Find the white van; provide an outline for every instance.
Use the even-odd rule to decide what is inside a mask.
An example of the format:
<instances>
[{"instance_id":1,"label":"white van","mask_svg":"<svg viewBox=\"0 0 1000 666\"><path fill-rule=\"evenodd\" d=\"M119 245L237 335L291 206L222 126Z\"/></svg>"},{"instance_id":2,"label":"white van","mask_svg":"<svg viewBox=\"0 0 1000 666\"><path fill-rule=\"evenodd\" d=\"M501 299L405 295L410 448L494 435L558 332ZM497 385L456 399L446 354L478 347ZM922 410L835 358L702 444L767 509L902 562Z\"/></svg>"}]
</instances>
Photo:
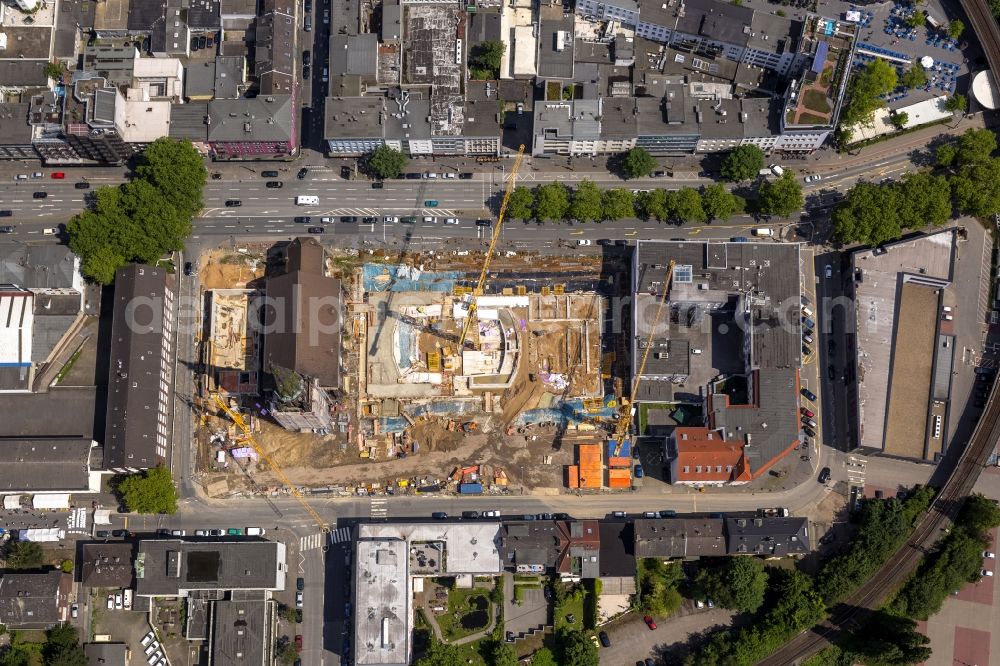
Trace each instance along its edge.
<instances>
[{"instance_id":1,"label":"white van","mask_svg":"<svg viewBox=\"0 0 1000 666\"><path fill-rule=\"evenodd\" d=\"M245 530L245 534L248 536L261 536L265 535L265 529L258 527L247 527Z\"/></svg>"},{"instance_id":2,"label":"white van","mask_svg":"<svg viewBox=\"0 0 1000 666\"><path fill-rule=\"evenodd\" d=\"M814 314L813 310L809 307L807 306L803 306L802 309L802 314L808 317L812 317Z\"/></svg>"},{"instance_id":3,"label":"white van","mask_svg":"<svg viewBox=\"0 0 1000 666\"><path fill-rule=\"evenodd\" d=\"M51 228L47 228L43 229L43 235L55 235L59 233L59 228L57 227L49 227Z\"/></svg>"},{"instance_id":4,"label":"white van","mask_svg":"<svg viewBox=\"0 0 1000 666\"><path fill-rule=\"evenodd\" d=\"M756 228L752 230L752 234L759 237L770 237L774 235L774 231L770 228Z\"/></svg>"},{"instance_id":5,"label":"white van","mask_svg":"<svg viewBox=\"0 0 1000 666\"><path fill-rule=\"evenodd\" d=\"M304 206L314 206L319 205L319 197L314 195L300 195L295 198L295 205Z\"/></svg>"},{"instance_id":6,"label":"white van","mask_svg":"<svg viewBox=\"0 0 1000 666\"><path fill-rule=\"evenodd\" d=\"M943 308L942 306L942 310L945 314L949 314L952 313L952 307L948 306L944 306Z\"/></svg>"},{"instance_id":7,"label":"white van","mask_svg":"<svg viewBox=\"0 0 1000 666\"><path fill-rule=\"evenodd\" d=\"M133 602L133 590L129 589L124 589L123 594L123 605L126 610L131 610Z\"/></svg>"}]
</instances>

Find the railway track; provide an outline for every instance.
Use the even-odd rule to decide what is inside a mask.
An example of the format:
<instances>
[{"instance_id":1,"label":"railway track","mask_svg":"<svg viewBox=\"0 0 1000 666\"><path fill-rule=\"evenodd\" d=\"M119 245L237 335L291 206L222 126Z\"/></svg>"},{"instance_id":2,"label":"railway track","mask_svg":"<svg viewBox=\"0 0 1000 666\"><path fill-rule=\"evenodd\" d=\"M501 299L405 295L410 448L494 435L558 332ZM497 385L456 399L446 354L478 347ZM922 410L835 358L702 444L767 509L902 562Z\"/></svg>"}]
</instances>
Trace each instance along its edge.
<instances>
[{"instance_id":1,"label":"railway track","mask_svg":"<svg viewBox=\"0 0 1000 666\"><path fill-rule=\"evenodd\" d=\"M998 391L999 382L995 382L984 411L971 438L927 513L919 521L910 537L869 580L841 603L826 620L794 638L773 654L759 662L760 666L781 666L794 664L826 647L837 633L853 627L869 613L880 606L888 596L907 579L940 536L947 524L954 519L961 506L961 500L971 492L996 444L1000 439L1000 397Z\"/></svg>"},{"instance_id":2,"label":"railway track","mask_svg":"<svg viewBox=\"0 0 1000 666\"><path fill-rule=\"evenodd\" d=\"M972 26L970 26L980 42L990 68L994 74L994 79L1000 76L1000 27L990 11L985 0L960 0L961 7L965 12Z\"/></svg>"}]
</instances>

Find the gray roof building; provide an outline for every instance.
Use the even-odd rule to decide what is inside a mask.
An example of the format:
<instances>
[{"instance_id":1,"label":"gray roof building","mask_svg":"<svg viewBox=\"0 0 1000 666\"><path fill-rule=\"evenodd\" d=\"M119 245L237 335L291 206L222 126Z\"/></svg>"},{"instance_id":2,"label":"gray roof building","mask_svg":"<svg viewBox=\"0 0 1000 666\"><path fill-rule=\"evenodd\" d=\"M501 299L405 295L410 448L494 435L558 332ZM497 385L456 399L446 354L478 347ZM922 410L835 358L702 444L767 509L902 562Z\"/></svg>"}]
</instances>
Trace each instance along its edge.
<instances>
[{"instance_id":1,"label":"gray roof building","mask_svg":"<svg viewBox=\"0 0 1000 666\"><path fill-rule=\"evenodd\" d=\"M269 600L256 599L252 600L225 600L212 602L211 615L212 628L209 649L212 664L218 666L265 666L273 663L273 654L276 602Z\"/></svg>"},{"instance_id":2,"label":"gray roof building","mask_svg":"<svg viewBox=\"0 0 1000 666\"><path fill-rule=\"evenodd\" d=\"M640 558L652 557L659 558L690 558L708 556L721 556L727 554L723 520L703 518L669 518L667 519L638 519L634 521L635 539L635 557Z\"/></svg>"},{"instance_id":3,"label":"gray roof building","mask_svg":"<svg viewBox=\"0 0 1000 666\"><path fill-rule=\"evenodd\" d=\"M136 595L143 596L185 597L193 591L231 591L242 590L275 591L284 589L287 572L285 545L280 542L243 540L239 541L201 542L189 542L178 540L141 540L135 564L136 582Z\"/></svg>"},{"instance_id":4,"label":"gray roof building","mask_svg":"<svg viewBox=\"0 0 1000 666\"><path fill-rule=\"evenodd\" d=\"M6 627L21 629L44 629L67 619L67 597L72 588L72 576L56 570L38 573L0 572L0 618Z\"/></svg>"},{"instance_id":5,"label":"gray roof building","mask_svg":"<svg viewBox=\"0 0 1000 666\"><path fill-rule=\"evenodd\" d=\"M264 343L264 368L279 367L316 379L322 388L338 388L340 384L340 330L341 320L340 281L324 275L321 246L312 238L294 240L290 247L288 270L285 274L268 279L266 288L268 301L263 317L268 330Z\"/></svg>"},{"instance_id":6,"label":"gray roof building","mask_svg":"<svg viewBox=\"0 0 1000 666\"><path fill-rule=\"evenodd\" d=\"M24 289L68 289L81 290L83 285L82 278L79 274L79 260L67 246L53 244L43 245L5 244L0 246L0 284L15 284Z\"/></svg>"},{"instance_id":7,"label":"gray roof building","mask_svg":"<svg viewBox=\"0 0 1000 666\"><path fill-rule=\"evenodd\" d=\"M134 578L133 562L134 558L134 545L129 542L110 542L104 543L97 542L83 544L81 556L81 583L84 587L93 588L123 588L132 586Z\"/></svg>"},{"instance_id":8,"label":"gray roof building","mask_svg":"<svg viewBox=\"0 0 1000 666\"><path fill-rule=\"evenodd\" d=\"M207 140L209 125L206 124L206 120L209 115L209 101L190 101L182 105L178 103L171 104L170 117L169 136L176 139L187 139L193 141L203 142Z\"/></svg>"},{"instance_id":9,"label":"gray roof building","mask_svg":"<svg viewBox=\"0 0 1000 666\"><path fill-rule=\"evenodd\" d=\"M185 67L184 86L184 94L187 99L210 99L215 96L216 65L215 61L192 61Z\"/></svg>"},{"instance_id":10,"label":"gray roof building","mask_svg":"<svg viewBox=\"0 0 1000 666\"><path fill-rule=\"evenodd\" d=\"M596 578L600 576L600 528L597 520L569 521L547 521L505 522L501 532L501 558L506 567L521 571L540 566L561 574L579 576L583 578Z\"/></svg>"},{"instance_id":11,"label":"gray roof building","mask_svg":"<svg viewBox=\"0 0 1000 666\"><path fill-rule=\"evenodd\" d=\"M84 652L88 660L89 666L126 666L127 652L127 647L125 643L118 643L102 642L100 643L88 643L84 645Z\"/></svg>"},{"instance_id":12,"label":"gray roof building","mask_svg":"<svg viewBox=\"0 0 1000 666\"><path fill-rule=\"evenodd\" d=\"M808 519L804 517L726 517L726 529L728 536L728 555L742 554L759 555L775 557L782 557L807 554L810 550L808 530Z\"/></svg>"},{"instance_id":13,"label":"gray roof building","mask_svg":"<svg viewBox=\"0 0 1000 666\"><path fill-rule=\"evenodd\" d=\"M165 269L145 265L131 264L118 270L115 285L107 407L106 432L104 441L105 469L143 469L153 467L166 461L169 449L170 390L173 364L172 354L175 280Z\"/></svg>"},{"instance_id":14,"label":"gray roof building","mask_svg":"<svg viewBox=\"0 0 1000 666\"><path fill-rule=\"evenodd\" d=\"M558 19L541 19L539 29L537 71L539 79L558 79L569 80L574 78L574 56L575 50L574 27L574 15L570 14Z\"/></svg>"},{"instance_id":15,"label":"gray roof building","mask_svg":"<svg viewBox=\"0 0 1000 666\"><path fill-rule=\"evenodd\" d=\"M0 492L8 493L25 492L90 492L90 455L96 443L88 438L0 438Z\"/></svg>"},{"instance_id":16,"label":"gray roof building","mask_svg":"<svg viewBox=\"0 0 1000 666\"><path fill-rule=\"evenodd\" d=\"M370 82L375 83L378 66L378 41L376 33L363 33L354 35L331 34L329 48L330 59L329 64L330 73L334 75L357 75Z\"/></svg>"},{"instance_id":17,"label":"gray roof building","mask_svg":"<svg viewBox=\"0 0 1000 666\"><path fill-rule=\"evenodd\" d=\"M18 87L22 88L44 86L49 82L45 71L46 61L36 60L29 61L13 60L0 60L0 79L7 87Z\"/></svg>"},{"instance_id":18,"label":"gray roof building","mask_svg":"<svg viewBox=\"0 0 1000 666\"><path fill-rule=\"evenodd\" d=\"M36 155L32 146L32 137L33 131L29 121L30 104L26 102L0 103L0 159L25 159Z\"/></svg>"},{"instance_id":19,"label":"gray roof building","mask_svg":"<svg viewBox=\"0 0 1000 666\"><path fill-rule=\"evenodd\" d=\"M291 95L274 94L251 98L229 99L213 99L208 106L208 115L211 121L208 127L208 141L213 142L289 142L292 138L293 112Z\"/></svg>"},{"instance_id":20,"label":"gray roof building","mask_svg":"<svg viewBox=\"0 0 1000 666\"><path fill-rule=\"evenodd\" d=\"M349 138L369 138L382 139L384 130L382 125L383 105L383 98L379 96L367 96L363 97L342 98L336 97L327 98L325 106L325 137L342 139Z\"/></svg>"},{"instance_id":21,"label":"gray roof building","mask_svg":"<svg viewBox=\"0 0 1000 666\"><path fill-rule=\"evenodd\" d=\"M246 59L243 55L234 56L218 55L215 60L215 85L214 96L218 99L234 99L239 97L246 82Z\"/></svg>"}]
</instances>

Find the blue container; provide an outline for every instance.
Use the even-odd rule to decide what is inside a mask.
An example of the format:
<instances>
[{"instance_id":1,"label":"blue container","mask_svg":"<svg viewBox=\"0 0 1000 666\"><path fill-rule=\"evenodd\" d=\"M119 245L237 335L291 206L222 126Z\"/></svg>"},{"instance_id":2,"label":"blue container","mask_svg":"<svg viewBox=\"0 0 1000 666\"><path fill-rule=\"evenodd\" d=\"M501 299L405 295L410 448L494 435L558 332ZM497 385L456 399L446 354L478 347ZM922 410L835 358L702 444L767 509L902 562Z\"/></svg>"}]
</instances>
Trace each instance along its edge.
<instances>
[{"instance_id":1,"label":"blue container","mask_svg":"<svg viewBox=\"0 0 1000 666\"><path fill-rule=\"evenodd\" d=\"M459 485L459 494L483 494L483 487L481 483L464 483Z\"/></svg>"}]
</instances>

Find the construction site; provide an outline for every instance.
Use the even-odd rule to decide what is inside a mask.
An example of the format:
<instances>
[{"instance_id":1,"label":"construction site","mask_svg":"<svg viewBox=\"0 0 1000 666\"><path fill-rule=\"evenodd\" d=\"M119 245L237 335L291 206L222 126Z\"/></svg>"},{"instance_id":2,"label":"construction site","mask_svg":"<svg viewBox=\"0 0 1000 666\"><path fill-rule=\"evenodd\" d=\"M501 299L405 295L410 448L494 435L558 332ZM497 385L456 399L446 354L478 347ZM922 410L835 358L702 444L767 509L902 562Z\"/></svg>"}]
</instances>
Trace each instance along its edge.
<instances>
[{"instance_id":1,"label":"construction site","mask_svg":"<svg viewBox=\"0 0 1000 666\"><path fill-rule=\"evenodd\" d=\"M594 256L539 259L536 254L493 258L487 295L473 297L483 253L377 253L323 252L322 274L339 288L343 314L337 344L338 380L313 381L309 363L291 369L316 395L290 423L273 397L275 368L268 365L277 335L256 329L262 303L274 300L274 284L291 274L288 255L304 251L292 244L253 255L216 255L201 271L218 271L220 261L238 278L222 289L216 274L203 292L205 323L200 344L205 371L199 384L201 421L199 466L203 485L212 496L289 492L262 458L272 455L292 483L306 492L344 494L443 491L472 493L557 492L566 485L566 467L577 462L576 444L603 445L618 418L622 382L611 379L613 353L602 352L603 323L612 289L606 259ZM250 433L244 433L215 403L220 398L246 421ZM310 331L301 329L296 337L308 339ZM304 409L315 421L300 420Z\"/></svg>"}]
</instances>

